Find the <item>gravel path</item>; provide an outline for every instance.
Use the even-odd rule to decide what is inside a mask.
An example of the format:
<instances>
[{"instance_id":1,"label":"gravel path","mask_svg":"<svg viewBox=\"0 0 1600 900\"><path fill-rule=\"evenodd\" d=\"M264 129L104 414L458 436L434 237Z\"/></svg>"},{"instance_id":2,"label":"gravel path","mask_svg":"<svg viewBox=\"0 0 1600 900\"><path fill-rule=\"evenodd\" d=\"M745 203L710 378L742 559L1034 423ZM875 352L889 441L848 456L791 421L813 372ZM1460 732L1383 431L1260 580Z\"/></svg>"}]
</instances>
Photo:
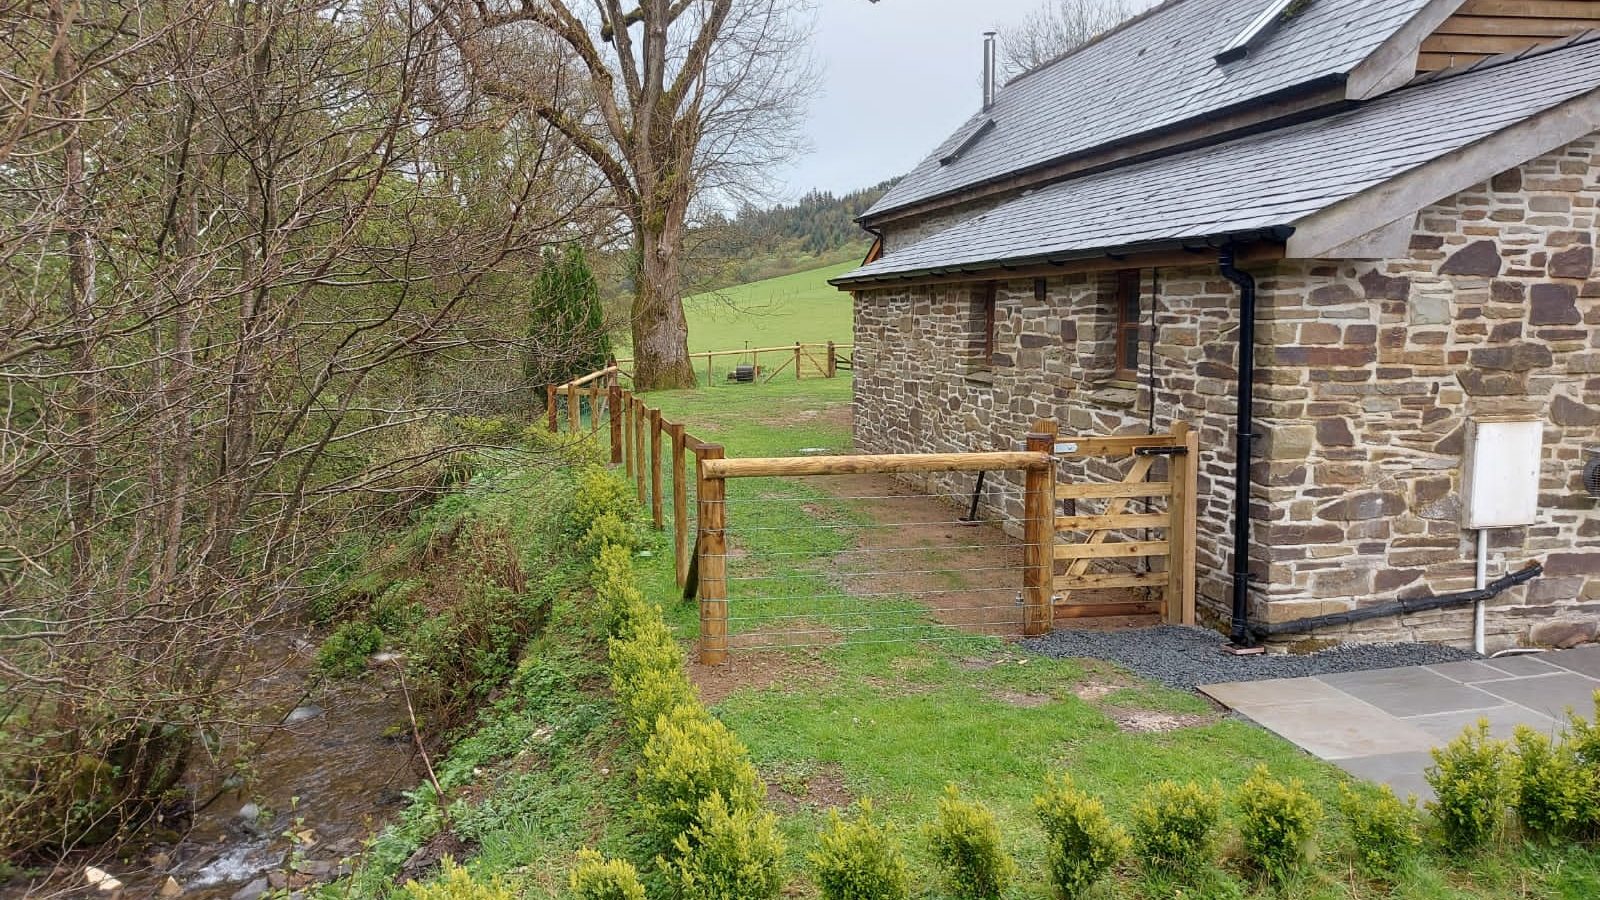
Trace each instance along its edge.
<instances>
[{"instance_id":1,"label":"gravel path","mask_svg":"<svg viewBox=\"0 0 1600 900\"><path fill-rule=\"evenodd\" d=\"M1055 658L1089 658L1112 661L1139 675L1179 689L1190 690L1204 684L1297 677L1415 665L1423 665L1478 658L1473 651L1425 643L1349 645L1307 655L1263 655L1235 657L1219 650L1227 642L1222 635L1199 627L1159 626L1150 628L1113 631L1059 630L1049 635L1020 641L1021 648Z\"/></svg>"}]
</instances>

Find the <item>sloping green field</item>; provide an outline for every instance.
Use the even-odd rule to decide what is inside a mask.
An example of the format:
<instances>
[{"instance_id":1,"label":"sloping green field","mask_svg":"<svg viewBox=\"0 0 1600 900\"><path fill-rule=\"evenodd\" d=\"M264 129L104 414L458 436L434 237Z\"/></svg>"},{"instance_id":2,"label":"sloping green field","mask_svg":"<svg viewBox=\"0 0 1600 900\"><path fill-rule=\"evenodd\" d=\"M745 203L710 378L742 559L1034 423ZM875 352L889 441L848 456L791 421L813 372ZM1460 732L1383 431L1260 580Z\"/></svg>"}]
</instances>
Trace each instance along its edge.
<instances>
[{"instance_id":1,"label":"sloping green field","mask_svg":"<svg viewBox=\"0 0 1600 900\"><path fill-rule=\"evenodd\" d=\"M850 295L829 285L826 280L858 267L852 262L741 285L688 298L684 301L689 328L689 347L692 352L737 349L747 346L777 346L797 342L852 341L852 308Z\"/></svg>"}]
</instances>

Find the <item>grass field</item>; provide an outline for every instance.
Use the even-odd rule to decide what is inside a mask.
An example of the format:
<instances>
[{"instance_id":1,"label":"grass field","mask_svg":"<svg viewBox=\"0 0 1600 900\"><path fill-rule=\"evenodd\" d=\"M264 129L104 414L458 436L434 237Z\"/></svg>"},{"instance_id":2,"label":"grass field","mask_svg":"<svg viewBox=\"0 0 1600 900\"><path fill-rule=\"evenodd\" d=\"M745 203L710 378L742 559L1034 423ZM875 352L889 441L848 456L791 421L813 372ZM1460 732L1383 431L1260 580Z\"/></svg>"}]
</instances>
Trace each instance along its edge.
<instances>
[{"instance_id":1,"label":"grass field","mask_svg":"<svg viewBox=\"0 0 1600 900\"><path fill-rule=\"evenodd\" d=\"M773 346L797 342L849 342L852 338L852 311L850 295L829 285L826 280L858 267L856 263L846 263L741 285L685 299L690 351L738 349L745 346Z\"/></svg>"}]
</instances>

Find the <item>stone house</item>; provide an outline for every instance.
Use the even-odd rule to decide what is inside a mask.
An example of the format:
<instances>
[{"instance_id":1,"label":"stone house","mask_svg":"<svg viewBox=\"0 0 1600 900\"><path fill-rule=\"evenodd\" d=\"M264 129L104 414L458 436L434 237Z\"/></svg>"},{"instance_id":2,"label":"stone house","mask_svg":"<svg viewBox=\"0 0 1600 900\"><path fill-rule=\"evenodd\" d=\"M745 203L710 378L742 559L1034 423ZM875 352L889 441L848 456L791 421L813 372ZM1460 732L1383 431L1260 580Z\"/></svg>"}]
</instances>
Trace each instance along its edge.
<instances>
[{"instance_id":1,"label":"stone house","mask_svg":"<svg viewBox=\"0 0 1600 900\"><path fill-rule=\"evenodd\" d=\"M1474 587L1482 558L1489 579L1536 561L1543 571L1504 581L1483 609L1486 648L1594 640L1600 627L1600 502L1584 482L1600 467L1600 285L1593 279L1600 198L1600 32L1580 4L1526 0L1171 0L1084 46L986 93L986 104L861 218L879 240L865 265L833 282L855 295L855 444L868 453L1014 448L1036 419L1053 418L1067 434L1150 433L1184 420L1200 434L1197 588L1202 609L1242 638L1473 641L1471 605L1410 611ZM1019 511L1018 484L994 477L983 500L1000 513ZM1473 520L1477 513L1523 490L1521 517ZM1114 476L1115 472L1062 469L1066 479ZM971 477L950 476L946 489L971 491Z\"/></svg>"}]
</instances>

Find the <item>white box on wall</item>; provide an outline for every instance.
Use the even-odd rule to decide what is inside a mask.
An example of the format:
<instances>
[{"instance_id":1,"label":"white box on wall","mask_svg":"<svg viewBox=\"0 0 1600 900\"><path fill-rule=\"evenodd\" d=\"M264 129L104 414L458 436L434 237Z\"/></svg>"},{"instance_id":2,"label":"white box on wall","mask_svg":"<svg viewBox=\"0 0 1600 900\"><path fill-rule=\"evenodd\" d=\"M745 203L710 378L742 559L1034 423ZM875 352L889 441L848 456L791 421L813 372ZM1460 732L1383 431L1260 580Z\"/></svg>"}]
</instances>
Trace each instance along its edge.
<instances>
[{"instance_id":1,"label":"white box on wall","mask_svg":"<svg viewBox=\"0 0 1600 900\"><path fill-rule=\"evenodd\" d=\"M1537 420L1511 421L1482 421L1474 419L1468 423L1462 475L1463 527L1472 529L1534 525L1537 520L1543 423Z\"/></svg>"}]
</instances>

